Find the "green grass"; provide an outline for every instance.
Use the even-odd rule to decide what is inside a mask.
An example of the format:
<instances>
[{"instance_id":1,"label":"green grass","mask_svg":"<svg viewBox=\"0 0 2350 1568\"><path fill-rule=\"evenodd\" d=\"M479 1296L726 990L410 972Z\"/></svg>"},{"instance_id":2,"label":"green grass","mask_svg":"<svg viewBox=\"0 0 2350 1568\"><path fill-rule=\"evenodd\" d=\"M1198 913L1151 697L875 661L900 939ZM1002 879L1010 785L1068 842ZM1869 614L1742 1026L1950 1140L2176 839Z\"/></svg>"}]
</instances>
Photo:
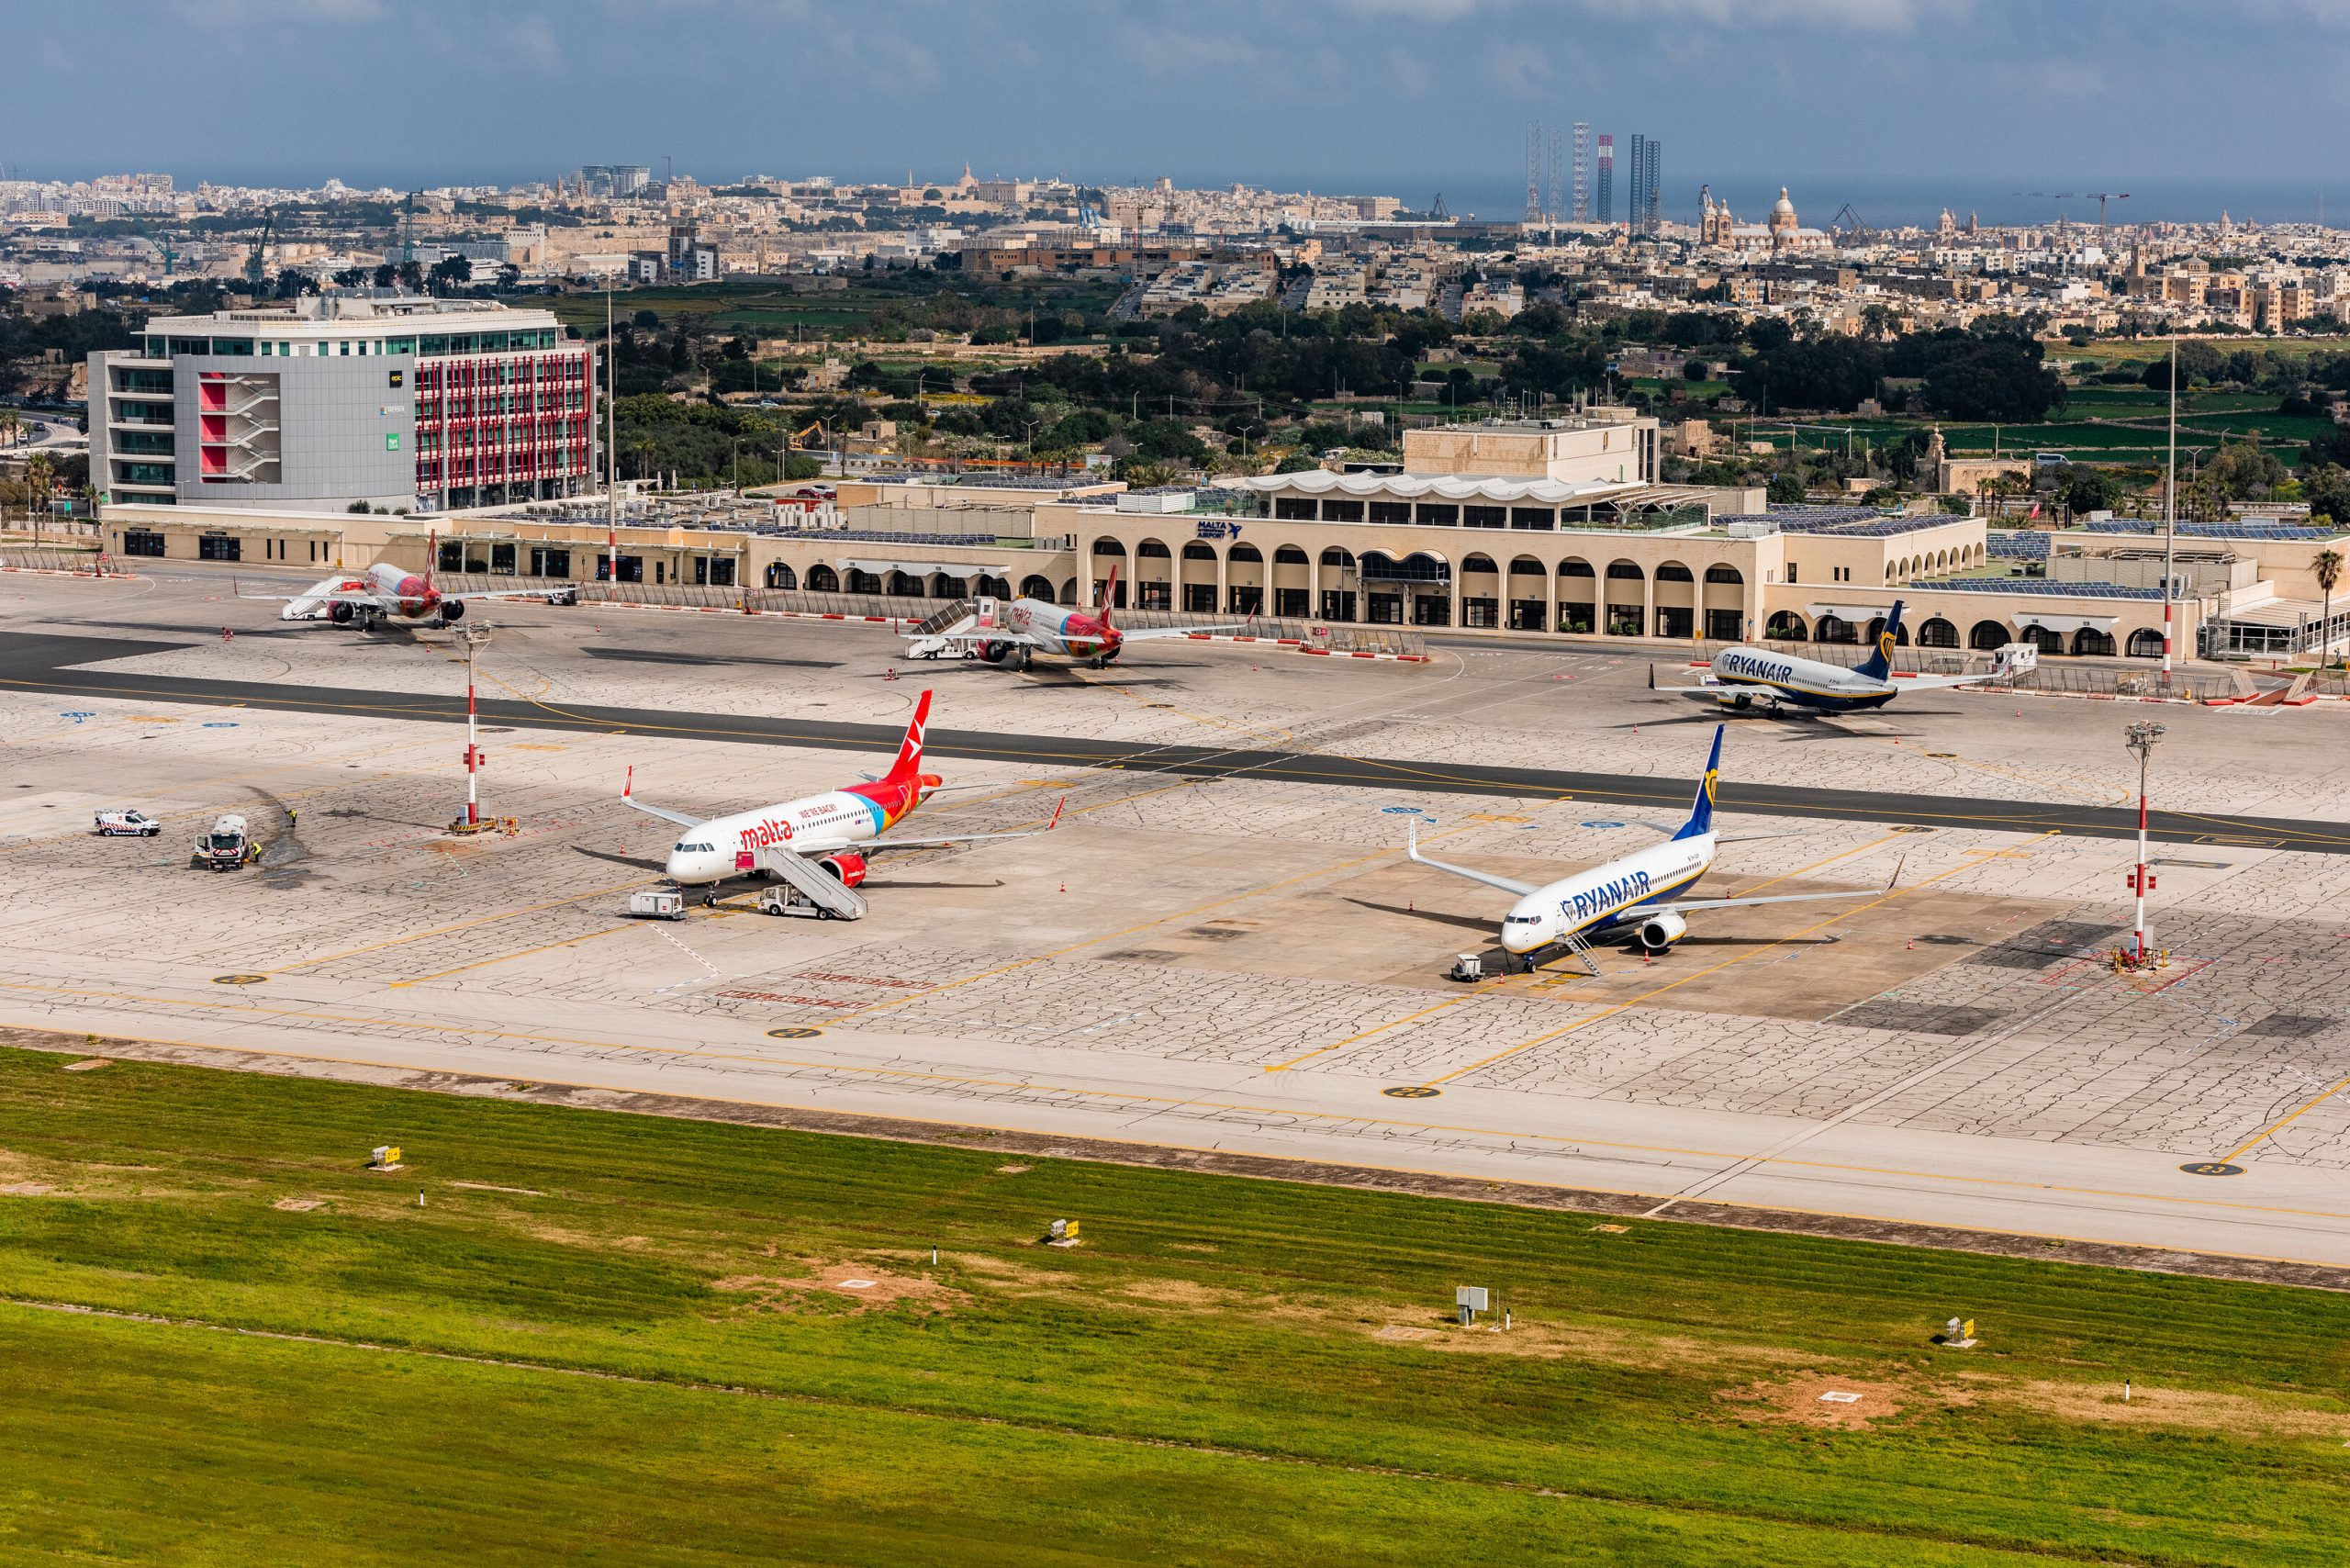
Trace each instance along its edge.
<instances>
[{"instance_id":1,"label":"green grass","mask_svg":"<svg viewBox=\"0 0 2350 1568\"><path fill-rule=\"evenodd\" d=\"M0 1051L0 1182L52 1182L46 1196L0 1196L0 1294L179 1320L143 1322L0 1307L0 1559L161 1562L1260 1562L1588 1560L1621 1563L2334 1563L2350 1483L2350 1300L2324 1294L1654 1222L1612 1235L1571 1214L135 1064L67 1074L58 1056ZM1905 1408L1862 1431L1771 1421L1740 1393L1813 1375L1898 1388ZM866 1307L838 1291L713 1288L722 1278L792 1278L817 1262L926 1282L945 1295ZM1519 1321L1506 1339L1444 1327L1453 1284L1499 1288ZM2121 1377L2162 1388L2170 1420L2114 1421ZM1942 1353L1928 1336L1953 1312L1982 1320L1984 1350ZM1049 1218L1081 1218L1087 1244L1065 1253L1034 1244ZM369 1146L399 1143L413 1169L387 1178L359 1170ZM192 1323L329 1337L397 1351L216 1332ZM1374 1339L1388 1324L1433 1329L1424 1341Z\"/></svg>"}]
</instances>

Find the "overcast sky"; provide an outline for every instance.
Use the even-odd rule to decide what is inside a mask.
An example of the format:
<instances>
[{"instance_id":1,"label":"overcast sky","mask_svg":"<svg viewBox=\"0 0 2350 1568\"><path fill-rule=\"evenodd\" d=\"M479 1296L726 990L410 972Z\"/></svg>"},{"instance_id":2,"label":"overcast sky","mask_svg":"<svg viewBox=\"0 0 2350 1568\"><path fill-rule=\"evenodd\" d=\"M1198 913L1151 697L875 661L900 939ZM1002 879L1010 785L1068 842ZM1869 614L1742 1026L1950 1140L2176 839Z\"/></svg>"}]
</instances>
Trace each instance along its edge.
<instances>
[{"instance_id":1,"label":"overcast sky","mask_svg":"<svg viewBox=\"0 0 2350 1568\"><path fill-rule=\"evenodd\" d=\"M1961 194L2131 189L2136 216L2197 216L2161 207L2300 202L2340 161L2350 68L2350 0L56 0L11 7L8 87L0 99L0 164L38 176L157 168L186 179L420 185L546 177L589 162L675 163L699 175L951 174L968 160L977 171L1382 190L1420 203L1435 189L1477 195L1491 215L1521 187L1526 124L1587 120L1625 145L1635 129L1664 139L1669 208L1692 205L1700 180L1745 194L1791 181L1820 219L1841 199L1943 181Z\"/></svg>"}]
</instances>

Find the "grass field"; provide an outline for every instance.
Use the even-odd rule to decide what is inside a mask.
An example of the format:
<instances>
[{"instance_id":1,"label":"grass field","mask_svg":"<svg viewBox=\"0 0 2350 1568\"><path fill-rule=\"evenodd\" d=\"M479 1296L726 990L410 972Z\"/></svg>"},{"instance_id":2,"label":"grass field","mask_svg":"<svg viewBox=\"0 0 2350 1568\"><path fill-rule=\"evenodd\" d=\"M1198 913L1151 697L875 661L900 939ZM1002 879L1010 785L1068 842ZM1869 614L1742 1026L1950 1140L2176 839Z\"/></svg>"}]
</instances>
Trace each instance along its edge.
<instances>
[{"instance_id":1,"label":"grass field","mask_svg":"<svg viewBox=\"0 0 2350 1568\"><path fill-rule=\"evenodd\" d=\"M1635 1564L2338 1563L2350 1482L2350 1298L2166 1276L1542 1211L900 1144L122 1062L75 1073L55 1055L0 1051L0 1559L137 1563L1371 1562L1587 1561ZM1516 1319L1509 1335L1460 1331L1446 1319L1456 1283L1493 1286ZM1953 1313L1981 1320L1982 1349L1941 1351L1930 1336ZM388 1177L359 1169L378 1142L402 1145L410 1169ZM1080 1249L1036 1245L1052 1217L1082 1220Z\"/></svg>"},{"instance_id":2,"label":"grass field","mask_svg":"<svg viewBox=\"0 0 2350 1568\"><path fill-rule=\"evenodd\" d=\"M889 305L919 311L934 293L904 282L873 281L850 274L845 289L830 292L797 292L763 281L722 282L692 286L633 288L615 297L615 308L623 319L651 309L669 327L687 317L700 318L713 331L728 334L744 330L765 337L787 336L797 330L811 338L863 332L872 324L874 311ZM1003 281L991 276L967 282L948 277L937 283L935 294L955 294L1013 312L1074 312L1092 320L1100 318L1120 291L1113 284L1053 277L1030 277ZM601 294L579 294L544 302L565 324L599 333L605 315Z\"/></svg>"}]
</instances>

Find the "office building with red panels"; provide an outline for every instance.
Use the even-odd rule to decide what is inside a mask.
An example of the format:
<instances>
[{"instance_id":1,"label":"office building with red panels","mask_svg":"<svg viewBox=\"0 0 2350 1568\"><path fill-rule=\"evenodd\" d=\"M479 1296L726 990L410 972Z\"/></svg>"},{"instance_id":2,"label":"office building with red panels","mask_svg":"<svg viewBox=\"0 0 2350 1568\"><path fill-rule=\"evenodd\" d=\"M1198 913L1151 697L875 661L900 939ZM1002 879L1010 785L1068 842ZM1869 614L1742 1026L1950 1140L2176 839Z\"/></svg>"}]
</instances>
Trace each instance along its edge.
<instances>
[{"instance_id":1,"label":"office building with red panels","mask_svg":"<svg viewBox=\"0 0 2350 1568\"><path fill-rule=\"evenodd\" d=\"M285 305L150 320L140 348L95 353L89 362L92 482L105 501L301 510L361 503L384 510L428 512L576 497L596 490L600 459L596 351L566 337L552 313L483 301L355 292L305 297Z\"/></svg>"}]
</instances>

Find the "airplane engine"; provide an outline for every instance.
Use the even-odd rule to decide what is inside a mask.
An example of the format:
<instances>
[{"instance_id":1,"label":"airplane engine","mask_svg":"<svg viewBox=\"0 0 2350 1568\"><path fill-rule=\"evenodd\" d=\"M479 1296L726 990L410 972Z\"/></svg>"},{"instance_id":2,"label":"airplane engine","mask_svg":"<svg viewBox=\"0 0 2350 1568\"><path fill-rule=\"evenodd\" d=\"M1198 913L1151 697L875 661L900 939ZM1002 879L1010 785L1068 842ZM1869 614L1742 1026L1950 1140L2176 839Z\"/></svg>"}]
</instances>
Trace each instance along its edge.
<instances>
[{"instance_id":1,"label":"airplane engine","mask_svg":"<svg viewBox=\"0 0 2350 1568\"><path fill-rule=\"evenodd\" d=\"M336 624L347 624L354 619L355 608L348 602L335 602L330 608L330 619Z\"/></svg>"},{"instance_id":2,"label":"airplane engine","mask_svg":"<svg viewBox=\"0 0 2350 1568\"><path fill-rule=\"evenodd\" d=\"M986 663L996 665L1002 664L1013 653L1014 645L1008 643L982 642L975 649L978 658Z\"/></svg>"},{"instance_id":3,"label":"airplane engine","mask_svg":"<svg viewBox=\"0 0 2350 1568\"><path fill-rule=\"evenodd\" d=\"M1751 710L1754 700L1753 693L1740 692L1734 695L1727 695L1720 699L1722 705L1734 711L1744 711Z\"/></svg>"},{"instance_id":4,"label":"airplane engine","mask_svg":"<svg viewBox=\"0 0 2350 1568\"><path fill-rule=\"evenodd\" d=\"M1651 953L1662 953L1685 934L1686 923L1681 915L1667 912L1652 916L1639 926L1635 937L1641 947Z\"/></svg>"},{"instance_id":5,"label":"airplane engine","mask_svg":"<svg viewBox=\"0 0 2350 1568\"><path fill-rule=\"evenodd\" d=\"M439 606L439 612L443 623L454 623L464 617L465 607L464 601L456 599L448 599L441 602Z\"/></svg>"},{"instance_id":6,"label":"airplane engine","mask_svg":"<svg viewBox=\"0 0 2350 1568\"><path fill-rule=\"evenodd\" d=\"M852 852L842 852L822 857L816 864L849 888L858 887L865 881L867 870L867 862L865 857Z\"/></svg>"}]
</instances>

